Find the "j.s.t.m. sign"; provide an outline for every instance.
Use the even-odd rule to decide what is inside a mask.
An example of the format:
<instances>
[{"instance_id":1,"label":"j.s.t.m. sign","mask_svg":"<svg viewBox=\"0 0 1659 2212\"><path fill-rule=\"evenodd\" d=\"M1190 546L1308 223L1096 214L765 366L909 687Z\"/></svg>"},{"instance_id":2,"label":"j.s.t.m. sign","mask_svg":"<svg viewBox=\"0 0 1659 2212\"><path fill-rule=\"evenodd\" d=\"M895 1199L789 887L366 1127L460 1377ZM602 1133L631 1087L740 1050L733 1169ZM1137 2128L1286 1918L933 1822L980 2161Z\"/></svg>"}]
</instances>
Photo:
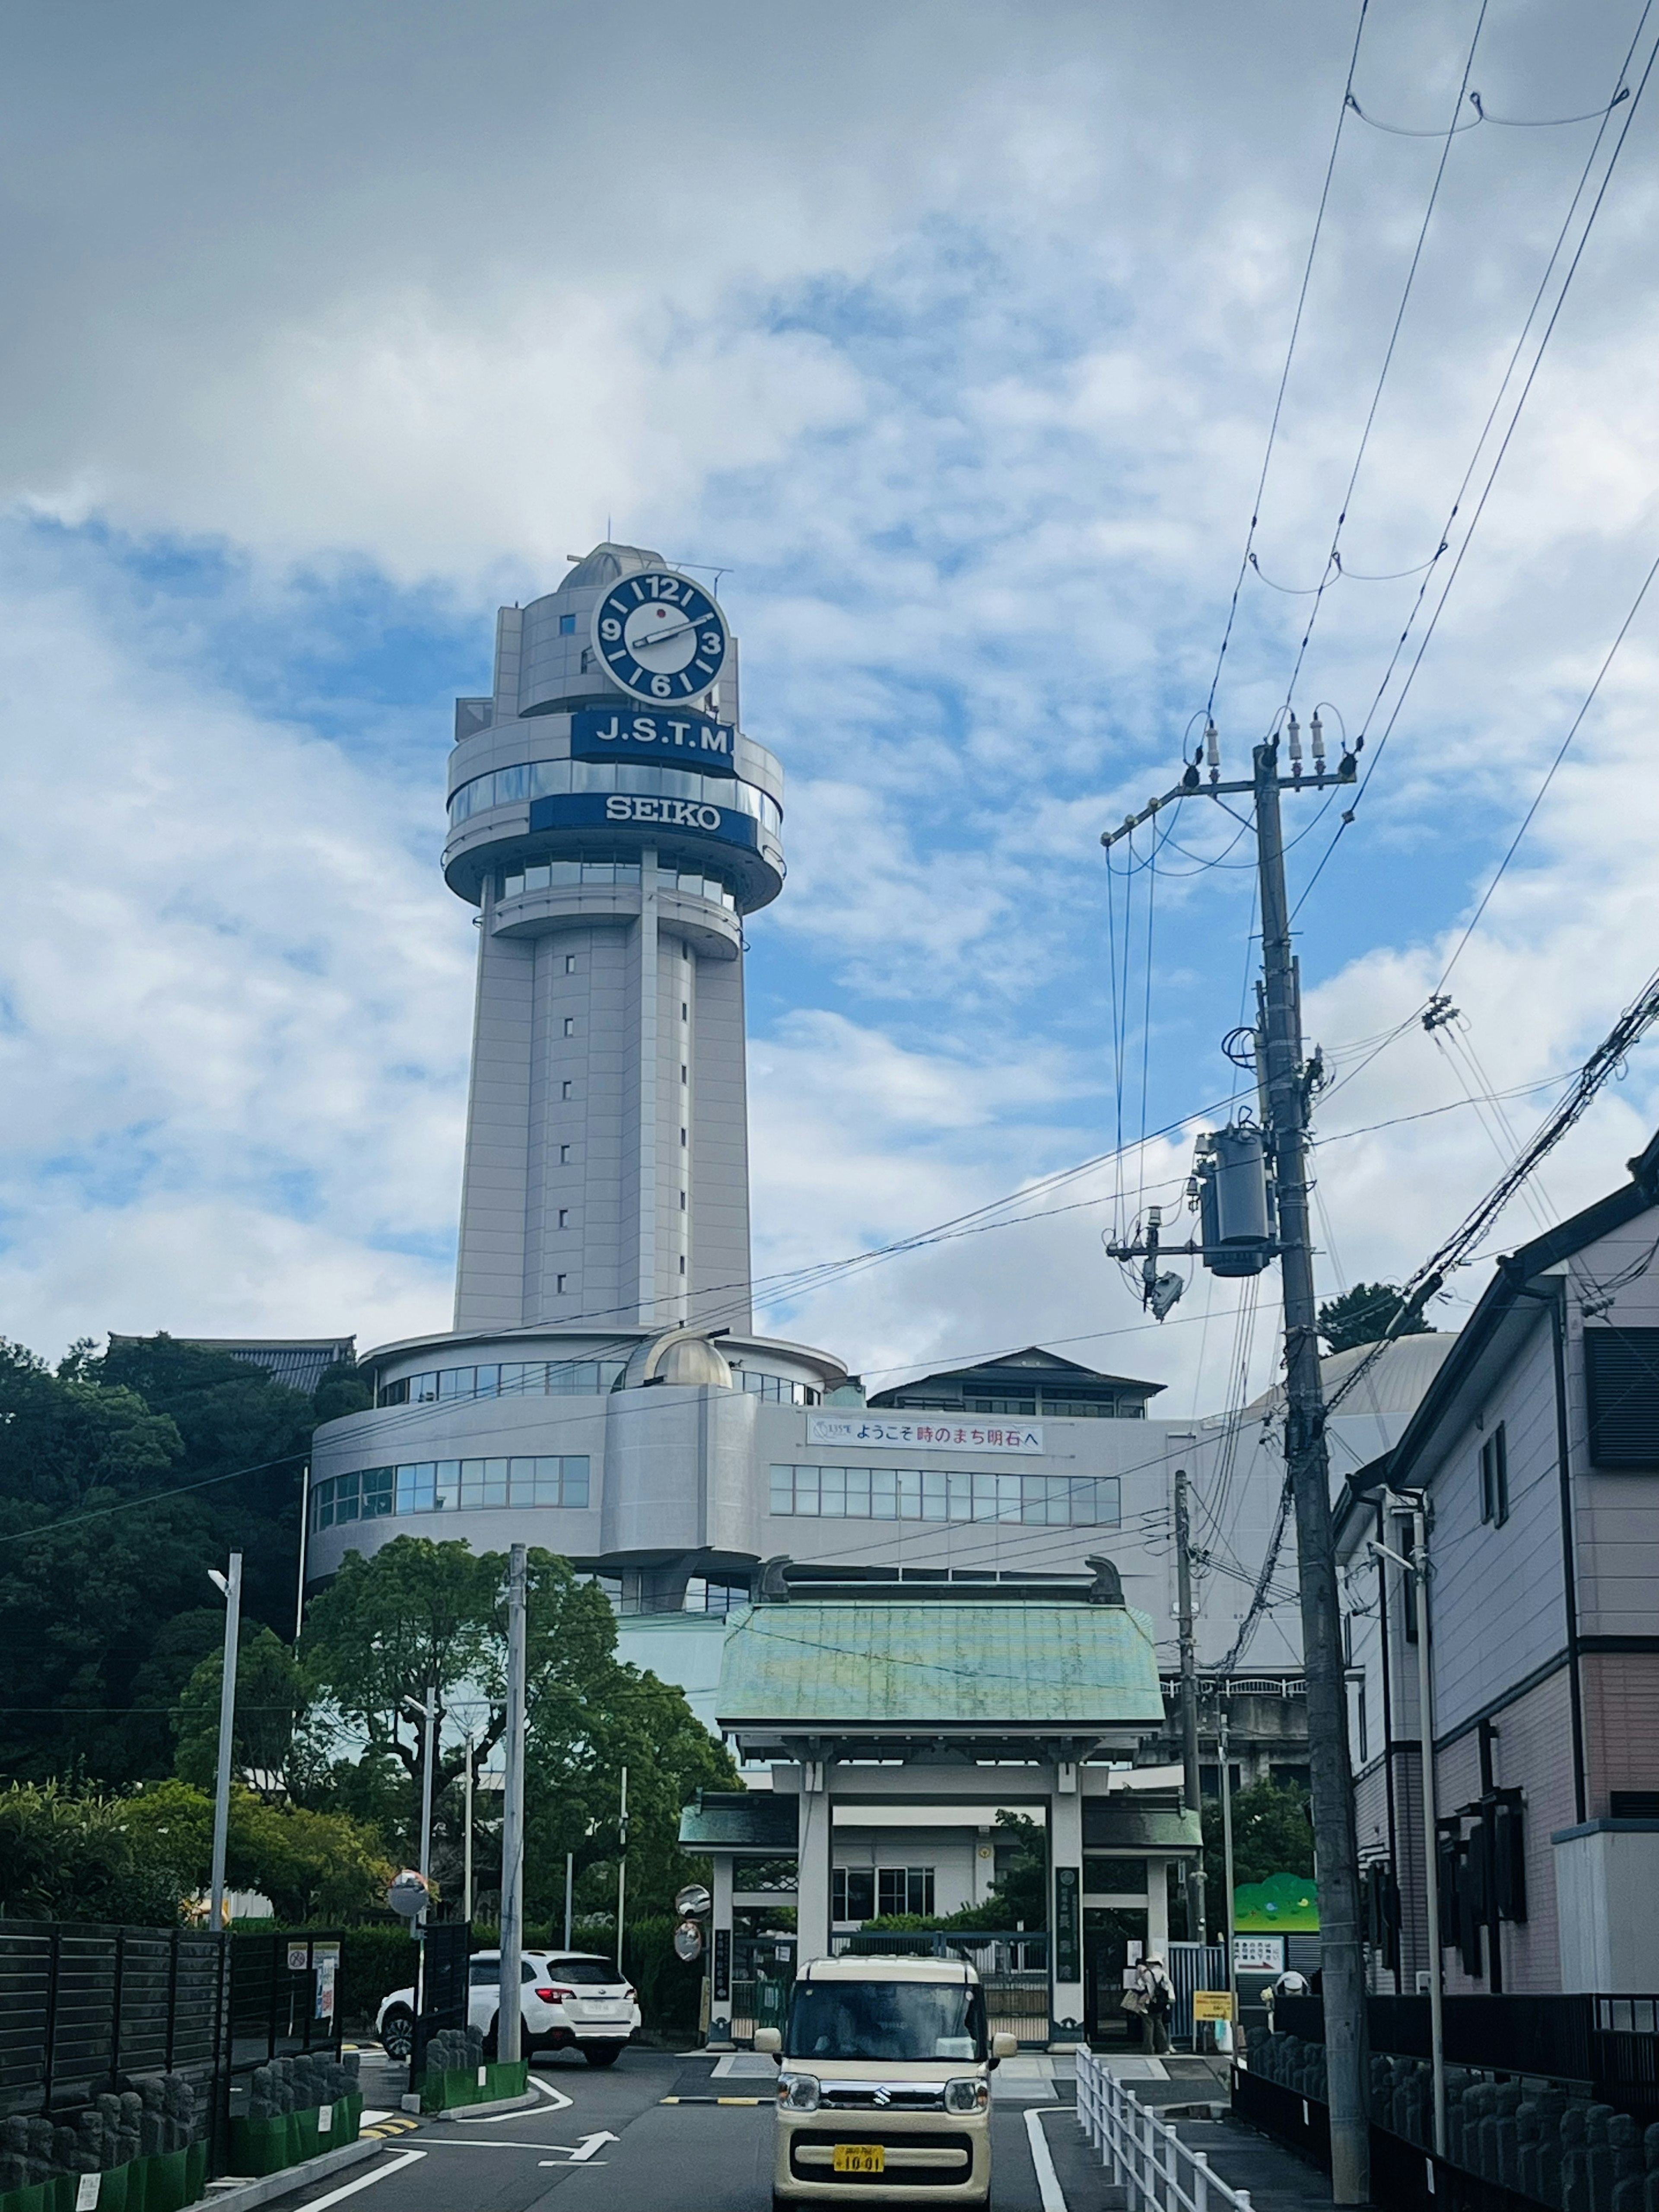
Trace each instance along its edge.
<instances>
[{"instance_id":1,"label":"j.s.t.m. sign","mask_svg":"<svg viewBox=\"0 0 1659 2212\"><path fill-rule=\"evenodd\" d=\"M582 710L571 715L571 756L578 759L649 759L659 763L671 761L703 774L733 775L736 772L734 727L673 710L629 712Z\"/></svg>"}]
</instances>

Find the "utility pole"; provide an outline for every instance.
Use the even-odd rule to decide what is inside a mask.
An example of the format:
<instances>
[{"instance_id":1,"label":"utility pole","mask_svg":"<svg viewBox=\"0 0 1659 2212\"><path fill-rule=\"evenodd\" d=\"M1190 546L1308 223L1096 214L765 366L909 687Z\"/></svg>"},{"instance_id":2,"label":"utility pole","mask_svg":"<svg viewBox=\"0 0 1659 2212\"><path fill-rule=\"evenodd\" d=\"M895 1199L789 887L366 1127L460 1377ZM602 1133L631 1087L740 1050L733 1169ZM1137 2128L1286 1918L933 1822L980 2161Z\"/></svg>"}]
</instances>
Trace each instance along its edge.
<instances>
[{"instance_id":1,"label":"utility pole","mask_svg":"<svg viewBox=\"0 0 1659 2212\"><path fill-rule=\"evenodd\" d=\"M520 2054L520 2001L523 1908L526 1666L526 1546L514 1542L509 1554L506 1755L500 1924L500 1975L497 2019L497 2058L504 2063L516 2061Z\"/></svg>"},{"instance_id":2,"label":"utility pole","mask_svg":"<svg viewBox=\"0 0 1659 2212\"><path fill-rule=\"evenodd\" d=\"M1413 1552L1408 1561L1379 1543L1374 1548L1394 1561L1415 1585L1420 1776L1425 1881L1425 1937L1429 1957L1428 1985L1430 2002L1434 2150L1437 2157L1446 2154L1446 2090L1444 2064L1443 1967L1440 1937L1437 1790L1435 1767L1431 1655L1430 1646L1427 1500L1421 1492L1405 1496L1385 1492L1392 1504L1411 1513Z\"/></svg>"},{"instance_id":3,"label":"utility pole","mask_svg":"<svg viewBox=\"0 0 1659 2212\"><path fill-rule=\"evenodd\" d=\"M467 1731L465 1740L463 1917L470 1924L473 1916L473 1888L474 1796L474 1762L478 1730L475 1728Z\"/></svg>"},{"instance_id":4,"label":"utility pole","mask_svg":"<svg viewBox=\"0 0 1659 2212\"><path fill-rule=\"evenodd\" d=\"M626 1978L623 1959L626 1872L626 1859L629 1835L628 1793L628 1768L625 1765L621 1768L618 1876L617 1923L617 1970Z\"/></svg>"},{"instance_id":5,"label":"utility pole","mask_svg":"<svg viewBox=\"0 0 1659 2212\"><path fill-rule=\"evenodd\" d=\"M1286 1474L1296 1518L1313 1813L1320 1897L1322 1970L1334 2204L1354 2207L1370 2203L1368 2048L1352 1784L1309 1218L1307 1128L1314 1072L1305 1062L1284 861L1280 791L1316 791L1357 781L1357 748L1345 748L1338 768L1327 769L1322 731L1316 713L1310 726L1314 768L1304 769L1301 732L1292 714L1285 725L1291 773L1281 779L1277 737L1255 746L1250 780L1221 782L1218 738L1212 722L1179 785L1101 838L1107 848L1187 796L1249 793L1255 805L1263 961L1255 1066L1267 1109L1266 1155L1277 1208L1275 1249L1280 1262L1285 1322ZM1112 1245L1112 1257L1127 1258L1145 1248ZM1213 1265L1216 1259L1201 1245L1188 1246Z\"/></svg>"},{"instance_id":6,"label":"utility pole","mask_svg":"<svg viewBox=\"0 0 1659 2212\"><path fill-rule=\"evenodd\" d=\"M1276 1199L1284 1312L1286 1395L1285 1451L1296 1520L1314 1821L1319 1869L1322 1982L1325 2019L1334 2203L1355 2206L1369 2202L1368 2035L1360 1928L1357 1844L1309 1211L1307 1160L1308 1089L1284 862L1277 743L1255 746L1253 757L1263 959L1261 1048L1270 1115L1267 1139Z\"/></svg>"},{"instance_id":7,"label":"utility pole","mask_svg":"<svg viewBox=\"0 0 1659 2212\"><path fill-rule=\"evenodd\" d=\"M225 1883L239 1647L240 1613L243 1556L239 1551L229 1556L228 1576L209 1569L209 1575L225 1599L226 1606L210 1898L210 1925L216 1932L223 1927Z\"/></svg>"},{"instance_id":8,"label":"utility pole","mask_svg":"<svg viewBox=\"0 0 1659 2212\"><path fill-rule=\"evenodd\" d=\"M1224 1690L1220 1703L1218 1732L1218 1781L1222 1814L1224 1903L1222 1925L1226 1946L1227 1986L1231 2002L1232 2053L1237 2059L1243 2049L1237 1974L1237 1948L1232 1919L1235 1882L1228 1715Z\"/></svg>"},{"instance_id":9,"label":"utility pole","mask_svg":"<svg viewBox=\"0 0 1659 2212\"><path fill-rule=\"evenodd\" d=\"M1191 1548L1188 1470L1180 1468L1175 1474L1175 1521L1178 1584L1178 1617L1183 1765L1183 1792L1188 1809L1198 1813L1201 1834L1202 1805L1197 1703L1196 1662L1191 1578ZM1206 1881L1201 1852L1189 1865L1187 1879L1188 1933L1201 1947L1206 1943Z\"/></svg>"},{"instance_id":10,"label":"utility pole","mask_svg":"<svg viewBox=\"0 0 1659 2212\"><path fill-rule=\"evenodd\" d=\"M567 1853L564 1917L564 1948L569 1952L573 1942L574 1913L574 1851Z\"/></svg>"}]
</instances>

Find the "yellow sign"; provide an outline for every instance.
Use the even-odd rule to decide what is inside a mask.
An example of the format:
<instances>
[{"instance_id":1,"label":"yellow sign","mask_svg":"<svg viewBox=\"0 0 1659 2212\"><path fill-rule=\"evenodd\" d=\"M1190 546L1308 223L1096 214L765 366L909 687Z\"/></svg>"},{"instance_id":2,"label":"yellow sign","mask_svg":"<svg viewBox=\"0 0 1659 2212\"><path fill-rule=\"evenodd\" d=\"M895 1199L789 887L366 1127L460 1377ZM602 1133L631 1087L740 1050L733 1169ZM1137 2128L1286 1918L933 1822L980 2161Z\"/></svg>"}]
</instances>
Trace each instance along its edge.
<instances>
[{"instance_id":1,"label":"yellow sign","mask_svg":"<svg viewBox=\"0 0 1659 2212\"><path fill-rule=\"evenodd\" d=\"M1232 2017L1232 1999L1231 1994L1224 1991L1199 1990L1194 1992L1193 2002L1194 2021L1230 2021Z\"/></svg>"}]
</instances>

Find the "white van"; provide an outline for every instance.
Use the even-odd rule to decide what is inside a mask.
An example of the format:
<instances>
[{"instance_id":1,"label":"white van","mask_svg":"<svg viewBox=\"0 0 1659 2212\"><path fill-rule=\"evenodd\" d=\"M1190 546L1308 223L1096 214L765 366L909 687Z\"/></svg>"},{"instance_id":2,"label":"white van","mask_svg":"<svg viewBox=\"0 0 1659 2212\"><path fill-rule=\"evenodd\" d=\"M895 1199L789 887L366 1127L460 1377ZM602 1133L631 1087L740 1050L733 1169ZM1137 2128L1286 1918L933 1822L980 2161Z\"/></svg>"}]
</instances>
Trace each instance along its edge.
<instances>
[{"instance_id":1,"label":"white van","mask_svg":"<svg viewBox=\"0 0 1659 2212\"><path fill-rule=\"evenodd\" d=\"M786 2028L757 2030L754 2047L780 2061L773 2206L823 2203L850 2196L865 2203L988 2205L991 2181L990 2072L1018 2047L1012 2034L988 2035L984 1996L973 1967L955 1960L842 1956L810 1961L794 1983Z\"/></svg>"}]
</instances>

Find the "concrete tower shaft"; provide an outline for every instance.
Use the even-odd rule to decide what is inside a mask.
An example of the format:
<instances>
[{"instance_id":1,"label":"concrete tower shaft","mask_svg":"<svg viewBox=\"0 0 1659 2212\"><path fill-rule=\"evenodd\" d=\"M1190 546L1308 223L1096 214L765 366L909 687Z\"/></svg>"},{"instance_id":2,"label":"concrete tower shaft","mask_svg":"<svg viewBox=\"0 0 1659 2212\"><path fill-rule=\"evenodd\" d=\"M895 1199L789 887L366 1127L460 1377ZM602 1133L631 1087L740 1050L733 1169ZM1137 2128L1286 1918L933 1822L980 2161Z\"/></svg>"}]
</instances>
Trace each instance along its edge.
<instances>
[{"instance_id":1,"label":"concrete tower shaft","mask_svg":"<svg viewBox=\"0 0 1659 2212\"><path fill-rule=\"evenodd\" d=\"M781 768L739 731L735 645L708 693L663 708L642 705L613 682L594 648L594 608L618 586L678 574L646 550L605 544L575 565L557 591L528 606L500 611L493 696L458 702L444 867L451 888L479 908L480 944L455 1316L458 1331L580 1324L598 1331L702 1322L746 1330L750 1318L742 919L782 888Z\"/></svg>"}]
</instances>

